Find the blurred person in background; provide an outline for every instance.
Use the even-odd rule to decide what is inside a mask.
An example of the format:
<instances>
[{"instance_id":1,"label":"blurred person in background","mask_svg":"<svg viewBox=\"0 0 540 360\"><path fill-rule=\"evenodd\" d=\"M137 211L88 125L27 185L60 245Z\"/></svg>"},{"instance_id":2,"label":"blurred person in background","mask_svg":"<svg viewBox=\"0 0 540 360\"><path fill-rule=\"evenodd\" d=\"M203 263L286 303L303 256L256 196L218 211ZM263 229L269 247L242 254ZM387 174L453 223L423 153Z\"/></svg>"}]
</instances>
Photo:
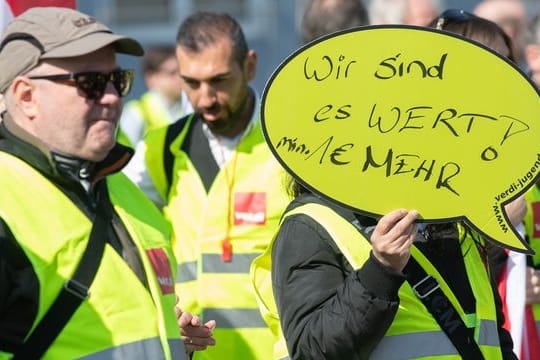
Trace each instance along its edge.
<instances>
[{"instance_id":1,"label":"blurred person in background","mask_svg":"<svg viewBox=\"0 0 540 360\"><path fill-rule=\"evenodd\" d=\"M382 24L401 24L423 26L427 26L432 19L445 7L441 0L371 0L369 7L369 13L371 24L375 25Z\"/></svg>"},{"instance_id":2,"label":"blurred person in background","mask_svg":"<svg viewBox=\"0 0 540 360\"><path fill-rule=\"evenodd\" d=\"M537 252L532 256L528 257L526 283L527 287L526 296L526 302L531 305L535 324L538 331L538 340L536 343L537 348L540 349L540 183L538 183L526 192L527 208L527 213L525 219L525 229L530 246ZM527 44L525 48L525 58L530 74L532 80L538 88L540 85L540 12L537 12L531 20L527 37Z\"/></svg>"},{"instance_id":3,"label":"blurred person in background","mask_svg":"<svg viewBox=\"0 0 540 360\"><path fill-rule=\"evenodd\" d=\"M532 18L530 22L527 34L526 41L527 43L525 49L525 58L529 72L531 78L537 87L540 87L540 12L537 12Z\"/></svg>"},{"instance_id":4,"label":"blurred person in background","mask_svg":"<svg viewBox=\"0 0 540 360\"><path fill-rule=\"evenodd\" d=\"M502 301L505 318L504 327L512 333L514 351L522 360L536 359L540 357L537 329L529 323L533 320L530 307L526 305L527 300L526 293L534 288L525 281L531 282L530 275L532 268L526 267L529 256L488 244L488 261L490 268L490 274L497 286ZM456 33L481 43L492 49L515 63L515 48L510 37L502 28L492 21L461 10L453 10L446 11L446 16L441 16L436 28ZM511 222L521 235L524 236L523 220L531 219L531 210L527 211L527 199L522 195L506 207L507 214ZM472 19L478 24L476 28L483 27L484 31L480 32L469 26Z\"/></svg>"},{"instance_id":5,"label":"blurred person in background","mask_svg":"<svg viewBox=\"0 0 540 360\"><path fill-rule=\"evenodd\" d=\"M526 64L524 58L525 39L529 21L526 7L522 0L483 0L476 5L473 12L476 15L492 21L499 25L511 39L514 47L515 61L520 67L525 68Z\"/></svg>"},{"instance_id":6,"label":"blurred person in background","mask_svg":"<svg viewBox=\"0 0 540 360\"><path fill-rule=\"evenodd\" d=\"M123 144L134 148L147 132L158 127L165 126L192 112L192 108L183 90L175 54L175 47L171 45L156 45L146 49L143 61L143 69L144 81L148 89L139 99L128 101L124 106L120 120L119 135L119 141Z\"/></svg>"},{"instance_id":7,"label":"blurred person in background","mask_svg":"<svg viewBox=\"0 0 540 360\"><path fill-rule=\"evenodd\" d=\"M301 31L302 41L305 44L321 36L340 30L344 30L352 27L365 25L369 24L368 14L362 0L313 0L308 3L302 19Z\"/></svg>"}]
</instances>

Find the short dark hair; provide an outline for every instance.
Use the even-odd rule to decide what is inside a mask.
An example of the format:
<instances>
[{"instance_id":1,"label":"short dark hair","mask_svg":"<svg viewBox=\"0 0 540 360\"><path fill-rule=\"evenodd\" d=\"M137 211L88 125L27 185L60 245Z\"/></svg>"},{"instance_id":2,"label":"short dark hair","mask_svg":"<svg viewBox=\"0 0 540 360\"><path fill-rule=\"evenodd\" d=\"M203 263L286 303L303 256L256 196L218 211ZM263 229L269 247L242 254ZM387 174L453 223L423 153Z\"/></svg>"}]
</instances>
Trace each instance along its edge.
<instances>
[{"instance_id":1,"label":"short dark hair","mask_svg":"<svg viewBox=\"0 0 540 360\"><path fill-rule=\"evenodd\" d=\"M155 45L145 49L145 54L143 59L142 66L144 73L154 73L159 71L163 63L168 59L175 56L175 47L172 45L164 45Z\"/></svg>"},{"instance_id":2,"label":"short dark hair","mask_svg":"<svg viewBox=\"0 0 540 360\"><path fill-rule=\"evenodd\" d=\"M458 34L478 42L501 54L502 50L498 45L501 39L509 51L508 58L515 63L515 48L513 43L509 36L504 31L501 27L494 22L459 9L448 9L442 13L427 26L433 28ZM450 16L446 14L456 14L456 16Z\"/></svg>"},{"instance_id":3,"label":"short dark hair","mask_svg":"<svg viewBox=\"0 0 540 360\"><path fill-rule=\"evenodd\" d=\"M178 46L193 52L198 52L225 36L230 40L233 48L233 56L238 63L242 65L247 55L248 49L247 42L240 26L236 20L227 13L218 13L201 11L193 14L186 18L179 27L176 40Z\"/></svg>"},{"instance_id":4,"label":"short dark hair","mask_svg":"<svg viewBox=\"0 0 540 360\"><path fill-rule=\"evenodd\" d=\"M302 41L306 43L326 34L356 26L368 25L369 21L368 12L361 0L311 0L307 6L302 19Z\"/></svg>"}]
</instances>

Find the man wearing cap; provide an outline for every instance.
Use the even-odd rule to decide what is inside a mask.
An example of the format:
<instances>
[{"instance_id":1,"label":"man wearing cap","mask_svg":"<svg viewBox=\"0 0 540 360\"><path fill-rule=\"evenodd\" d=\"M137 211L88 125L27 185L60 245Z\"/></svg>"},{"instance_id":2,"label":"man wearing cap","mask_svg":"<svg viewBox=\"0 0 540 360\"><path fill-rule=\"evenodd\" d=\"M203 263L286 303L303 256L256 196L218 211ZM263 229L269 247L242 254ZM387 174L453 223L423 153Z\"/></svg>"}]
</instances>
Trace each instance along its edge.
<instances>
[{"instance_id":1,"label":"man wearing cap","mask_svg":"<svg viewBox=\"0 0 540 360\"><path fill-rule=\"evenodd\" d=\"M169 229L157 210L136 187L119 172L132 155L132 151L114 142L122 97L130 91L134 72L119 68L116 61L116 52L139 56L144 52L136 40L117 35L93 18L72 9L48 7L30 9L7 24L0 46L0 92L4 97L6 108L0 124L0 360L14 355L14 359L105 358L140 359L186 359L186 351L202 349L214 342L210 334L215 322L200 325L198 318L174 309L176 301L174 289L175 262L169 247Z\"/></svg>"}]
</instances>

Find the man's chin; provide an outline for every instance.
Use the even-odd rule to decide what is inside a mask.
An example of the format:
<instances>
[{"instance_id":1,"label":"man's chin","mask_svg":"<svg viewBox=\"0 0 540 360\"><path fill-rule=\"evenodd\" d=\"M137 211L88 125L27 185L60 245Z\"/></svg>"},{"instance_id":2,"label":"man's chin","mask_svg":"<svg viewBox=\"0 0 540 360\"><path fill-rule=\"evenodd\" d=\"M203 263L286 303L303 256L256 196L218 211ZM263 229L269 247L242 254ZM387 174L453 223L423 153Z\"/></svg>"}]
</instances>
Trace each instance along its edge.
<instances>
[{"instance_id":1,"label":"man's chin","mask_svg":"<svg viewBox=\"0 0 540 360\"><path fill-rule=\"evenodd\" d=\"M208 126L208 128L214 132L217 132L224 127L224 122L221 118L213 117L210 119L202 115L202 119L204 123Z\"/></svg>"},{"instance_id":2,"label":"man's chin","mask_svg":"<svg viewBox=\"0 0 540 360\"><path fill-rule=\"evenodd\" d=\"M214 114L203 113L201 116L204 122L210 126L213 124L222 122L221 118L216 114Z\"/></svg>"},{"instance_id":3,"label":"man's chin","mask_svg":"<svg viewBox=\"0 0 540 360\"><path fill-rule=\"evenodd\" d=\"M112 149L112 147L108 149L102 148L100 149L96 149L92 154L90 154L88 159L87 160L94 162L100 162L104 160L108 155Z\"/></svg>"},{"instance_id":4,"label":"man's chin","mask_svg":"<svg viewBox=\"0 0 540 360\"><path fill-rule=\"evenodd\" d=\"M116 139L113 133L113 136L107 136L96 141L92 150L89 152L87 160L97 162L101 161L105 159L116 144Z\"/></svg>"}]
</instances>

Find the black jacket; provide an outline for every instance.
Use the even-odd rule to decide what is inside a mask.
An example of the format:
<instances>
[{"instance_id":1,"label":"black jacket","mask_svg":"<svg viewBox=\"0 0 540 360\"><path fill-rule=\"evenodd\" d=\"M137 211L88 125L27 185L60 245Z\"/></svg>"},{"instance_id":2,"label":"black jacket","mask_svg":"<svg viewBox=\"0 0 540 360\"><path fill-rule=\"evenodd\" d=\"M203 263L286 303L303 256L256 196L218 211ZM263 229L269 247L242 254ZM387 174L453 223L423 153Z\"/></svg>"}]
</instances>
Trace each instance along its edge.
<instances>
[{"instance_id":1,"label":"black jacket","mask_svg":"<svg viewBox=\"0 0 540 360\"><path fill-rule=\"evenodd\" d=\"M399 305L398 290L405 280L404 276L380 264L372 254L360 270L354 271L325 230L310 217L300 214L287 218L281 226L272 250L272 281L282 327L292 359L367 359L393 321ZM458 241L431 241L416 245L434 263L448 282L466 312L474 313L474 298L467 279ZM287 211L305 203L313 202L326 204L351 222L355 220L365 226L374 224L373 220L355 214L310 194L304 194L293 201ZM498 303L499 336L505 359L517 359L512 351L512 341L509 333L502 328L503 319L498 293L494 289ZM459 261L446 261L450 258Z\"/></svg>"}]
</instances>

